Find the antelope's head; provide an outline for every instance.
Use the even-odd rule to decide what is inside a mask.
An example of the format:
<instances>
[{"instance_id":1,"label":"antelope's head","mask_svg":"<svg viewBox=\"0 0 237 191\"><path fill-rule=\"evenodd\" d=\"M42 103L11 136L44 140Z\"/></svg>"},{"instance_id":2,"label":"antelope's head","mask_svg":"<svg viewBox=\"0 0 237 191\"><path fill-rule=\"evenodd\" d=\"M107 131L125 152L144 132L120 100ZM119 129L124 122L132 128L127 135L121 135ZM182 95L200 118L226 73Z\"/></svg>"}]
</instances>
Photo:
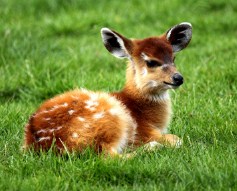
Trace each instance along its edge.
<instances>
[{"instance_id":1,"label":"antelope's head","mask_svg":"<svg viewBox=\"0 0 237 191\"><path fill-rule=\"evenodd\" d=\"M168 89L173 89L178 87L182 84L184 80L181 74L177 70L175 64L175 53L185 48L189 43L191 39L192 35L192 26L190 23L184 22L170 28L167 32L160 36L156 36L143 39L129 39L114 31L107 28L102 28L101 33L103 42L107 50L116 57L121 58L126 58L130 60L127 71L127 84L133 84L134 88L135 88L146 94L158 94Z\"/></svg>"}]
</instances>

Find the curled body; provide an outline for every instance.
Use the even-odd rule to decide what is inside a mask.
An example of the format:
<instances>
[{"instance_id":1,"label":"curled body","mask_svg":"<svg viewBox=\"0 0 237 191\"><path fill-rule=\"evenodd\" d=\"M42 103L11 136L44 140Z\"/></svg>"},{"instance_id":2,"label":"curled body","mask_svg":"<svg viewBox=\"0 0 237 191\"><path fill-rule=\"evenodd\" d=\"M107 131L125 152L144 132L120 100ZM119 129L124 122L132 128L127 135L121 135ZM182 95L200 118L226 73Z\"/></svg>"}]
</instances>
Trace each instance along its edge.
<instances>
[{"instance_id":1,"label":"curled body","mask_svg":"<svg viewBox=\"0 0 237 191\"><path fill-rule=\"evenodd\" d=\"M54 142L54 150L62 152L66 149L69 151L81 151L90 145L92 147L98 152L109 150L110 153L117 152L121 152L125 145L133 141L134 134L136 127L136 123L129 114L129 112L126 107L113 97L108 94L99 92L92 92L85 90L75 90L55 97L45 102L31 118L28 125L26 127L25 145L33 145L35 149L39 149L48 150Z\"/></svg>"},{"instance_id":2,"label":"curled body","mask_svg":"<svg viewBox=\"0 0 237 191\"><path fill-rule=\"evenodd\" d=\"M126 83L123 89L119 92L110 93L98 92L94 92L82 89L78 89L59 95L44 102L35 113L31 116L29 121L25 128L25 132L24 149L32 148L35 150L48 150L51 148L60 153L67 151L72 152L82 152L86 147L90 147L99 153L103 152L113 155L117 155L123 152L124 148L131 146L138 146L155 142L172 146L180 146L181 140L177 135L167 134L167 129L171 116L171 104L168 90L178 88L183 82L183 77L177 70L174 64L174 53L179 51L186 47L191 40L192 28L190 23L182 23L171 28L164 34L158 37L152 37L140 40L132 40L127 38L112 30L105 28L101 29L102 39L106 49L116 57L129 59L126 74Z\"/></svg>"}]
</instances>

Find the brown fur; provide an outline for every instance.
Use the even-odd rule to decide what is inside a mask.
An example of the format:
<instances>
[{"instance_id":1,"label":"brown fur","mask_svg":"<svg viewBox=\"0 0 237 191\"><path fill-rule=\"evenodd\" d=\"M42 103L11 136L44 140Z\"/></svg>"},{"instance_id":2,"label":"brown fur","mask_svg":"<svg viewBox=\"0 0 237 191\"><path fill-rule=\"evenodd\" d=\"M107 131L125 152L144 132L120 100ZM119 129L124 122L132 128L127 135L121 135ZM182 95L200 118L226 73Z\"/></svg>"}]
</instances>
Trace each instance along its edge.
<instances>
[{"instance_id":1,"label":"brown fur","mask_svg":"<svg viewBox=\"0 0 237 191\"><path fill-rule=\"evenodd\" d=\"M25 128L25 139L24 148L30 148L46 150L53 146L54 150L59 152L72 151L81 151L87 147L91 147L97 152L104 151L112 155L117 155L120 151L127 146L133 145L138 146L153 141L172 146L176 146L181 140L175 135L165 133L170 120L171 112L171 105L167 90L173 88L163 82L173 84L172 77L177 71L173 62L174 54L171 45L164 35L157 37L152 37L141 40L130 40L115 32L116 31L110 31L123 40L127 54L130 55L127 69L125 86L122 91L109 94L99 92L95 93L85 90L76 90L59 95L43 103L40 107L31 117ZM146 64L146 59L156 60L163 66L149 68ZM112 52L114 47L107 43L106 48Z\"/></svg>"}]
</instances>

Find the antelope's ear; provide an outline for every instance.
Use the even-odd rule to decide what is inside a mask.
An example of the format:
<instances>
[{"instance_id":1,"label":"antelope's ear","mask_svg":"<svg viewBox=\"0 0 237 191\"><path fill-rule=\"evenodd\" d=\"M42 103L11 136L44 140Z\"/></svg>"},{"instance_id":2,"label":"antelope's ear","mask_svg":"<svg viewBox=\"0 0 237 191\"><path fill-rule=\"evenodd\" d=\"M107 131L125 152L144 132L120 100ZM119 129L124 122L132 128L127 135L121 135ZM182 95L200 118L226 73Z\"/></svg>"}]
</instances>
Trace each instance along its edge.
<instances>
[{"instance_id":1,"label":"antelope's ear","mask_svg":"<svg viewBox=\"0 0 237 191\"><path fill-rule=\"evenodd\" d=\"M130 56L129 52L131 51L131 40L128 39L119 34L118 33L107 28L102 28L101 30L101 34L104 45L108 51L116 57L119 58L129 58Z\"/></svg>"},{"instance_id":2,"label":"antelope's ear","mask_svg":"<svg viewBox=\"0 0 237 191\"><path fill-rule=\"evenodd\" d=\"M186 47L189 43L192 37L192 26L191 24L187 22L183 22L169 29L166 33L166 38L170 43L172 46L173 52L177 52L180 51Z\"/></svg>"}]
</instances>

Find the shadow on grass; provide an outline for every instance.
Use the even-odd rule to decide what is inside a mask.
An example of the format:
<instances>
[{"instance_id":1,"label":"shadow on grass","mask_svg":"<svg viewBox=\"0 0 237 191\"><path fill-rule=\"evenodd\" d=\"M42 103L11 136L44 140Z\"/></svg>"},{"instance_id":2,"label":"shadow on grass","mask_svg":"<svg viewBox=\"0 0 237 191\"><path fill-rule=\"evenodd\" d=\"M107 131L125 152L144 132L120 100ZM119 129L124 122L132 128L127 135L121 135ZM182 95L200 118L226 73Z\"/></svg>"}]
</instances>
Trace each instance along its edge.
<instances>
[{"instance_id":1,"label":"shadow on grass","mask_svg":"<svg viewBox=\"0 0 237 191\"><path fill-rule=\"evenodd\" d=\"M8 102L15 100L17 101L20 100L20 96L22 88L14 88L16 89L1 90L0 93L0 101L1 103Z\"/></svg>"}]
</instances>

